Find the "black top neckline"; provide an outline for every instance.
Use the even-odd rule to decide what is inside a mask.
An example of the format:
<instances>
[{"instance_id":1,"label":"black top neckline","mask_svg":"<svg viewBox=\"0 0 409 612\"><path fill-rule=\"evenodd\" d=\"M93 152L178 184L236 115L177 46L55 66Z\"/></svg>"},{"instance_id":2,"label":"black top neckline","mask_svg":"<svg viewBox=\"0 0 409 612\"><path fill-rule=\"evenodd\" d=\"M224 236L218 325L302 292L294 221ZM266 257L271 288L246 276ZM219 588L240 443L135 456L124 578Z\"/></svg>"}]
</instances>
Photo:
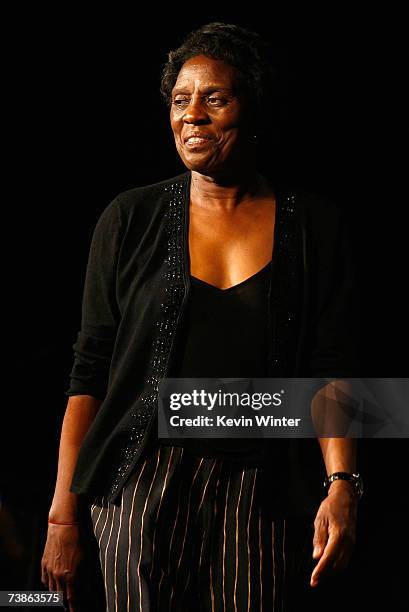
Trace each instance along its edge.
<instances>
[{"instance_id":1,"label":"black top neckline","mask_svg":"<svg viewBox=\"0 0 409 612\"><path fill-rule=\"evenodd\" d=\"M229 293L253 280L267 270L273 264L271 259L265 266L251 276L236 284L226 288L220 288L207 282L192 275L190 275L191 280L203 286L207 287L211 290L222 294Z\"/></svg>"}]
</instances>

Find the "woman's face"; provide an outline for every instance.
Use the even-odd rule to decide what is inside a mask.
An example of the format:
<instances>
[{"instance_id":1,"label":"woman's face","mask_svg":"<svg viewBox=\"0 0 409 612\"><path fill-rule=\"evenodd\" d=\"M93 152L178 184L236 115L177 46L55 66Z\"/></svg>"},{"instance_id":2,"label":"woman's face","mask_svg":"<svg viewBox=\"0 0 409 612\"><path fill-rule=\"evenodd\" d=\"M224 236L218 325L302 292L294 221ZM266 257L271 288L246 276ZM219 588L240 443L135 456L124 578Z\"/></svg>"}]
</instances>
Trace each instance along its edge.
<instances>
[{"instance_id":1,"label":"woman's face","mask_svg":"<svg viewBox=\"0 0 409 612\"><path fill-rule=\"evenodd\" d=\"M177 150L186 167L191 170L210 175L238 169L254 150L250 115L244 96L240 95L238 78L236 69L225 62L198 55L185 62L180 71L171 95L171 104L170 119Z\"/></svg>"}]
</instances>

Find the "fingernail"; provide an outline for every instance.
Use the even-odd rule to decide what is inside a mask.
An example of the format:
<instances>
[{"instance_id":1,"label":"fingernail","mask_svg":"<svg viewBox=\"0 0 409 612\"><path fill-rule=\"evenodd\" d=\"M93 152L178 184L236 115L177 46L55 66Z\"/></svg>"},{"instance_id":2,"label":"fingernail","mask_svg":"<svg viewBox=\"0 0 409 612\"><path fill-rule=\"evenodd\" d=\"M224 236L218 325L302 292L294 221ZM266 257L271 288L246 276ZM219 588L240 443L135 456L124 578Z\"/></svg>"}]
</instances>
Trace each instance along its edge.
<instances>
[{"instance_id":1,"label":"fingernail","mask_svg":"<svg viewBox=\"0 0 409 612\"><path fill-rule=\"evenodd\" d=\"M313 551L313 555L315 555L319 553L320 551L320 547L318 546L316 546Z\"/></svg>"}]
</instances>

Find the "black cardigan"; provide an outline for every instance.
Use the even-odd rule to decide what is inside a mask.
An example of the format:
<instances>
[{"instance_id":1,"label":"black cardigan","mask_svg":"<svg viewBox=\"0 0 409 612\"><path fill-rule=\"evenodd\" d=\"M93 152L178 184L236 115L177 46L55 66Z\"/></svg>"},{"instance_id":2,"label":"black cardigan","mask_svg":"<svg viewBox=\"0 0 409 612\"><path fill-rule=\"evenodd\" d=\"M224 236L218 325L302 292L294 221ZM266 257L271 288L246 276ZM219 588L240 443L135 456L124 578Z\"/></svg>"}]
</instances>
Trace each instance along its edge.
<instances>
[{"instance_id":1,"label":"black cardigan","mask_svg":"<svg viewBox=\"0 0 409 612\"><path fill-rule=\"evenodd\" d=\"M116 197L101 214L95 229L90 250L83 297L81 329L74 347L75 357L67 396L86 394L104 400L81 446L70 490L76 494L104 495L111 501L116 501L123 485L146 447L150 429L156 422L156 404L159 382L170 370L173 349L190 288L190 262L188 244L189 204L191 172L185 172L179 176L154 184L125 191ZM333 203L311 195L275 189L277 203L272 268L274 281L269 288L269 362L276 377L356 377L354 307L356 300L353 269L344 215ZM321 494L321 478L324 473L318 440L278 440L283 450L274 460L283 483L282 512L313 512Z\"/></svg>"}]
</instances>

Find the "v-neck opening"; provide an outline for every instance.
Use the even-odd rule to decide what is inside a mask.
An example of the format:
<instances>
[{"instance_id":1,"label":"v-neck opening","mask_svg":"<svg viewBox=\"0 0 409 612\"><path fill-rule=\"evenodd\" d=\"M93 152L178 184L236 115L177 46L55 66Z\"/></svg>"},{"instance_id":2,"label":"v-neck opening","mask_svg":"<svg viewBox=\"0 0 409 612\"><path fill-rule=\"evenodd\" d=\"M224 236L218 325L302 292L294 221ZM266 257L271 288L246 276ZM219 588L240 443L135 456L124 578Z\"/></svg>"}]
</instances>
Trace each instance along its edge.
<instances>
[{"instance_id":1,"label":"v-neck opening","mask_svg":"<svg viewBox=\"0 0 409 612\"><path fill-rule=\"evenodd\" d=\"M226 288L221 288L214 285L197 277L190 275L191 279L205 286L210 288L210 289L223 294L228 293L232 291L237 288L241 287L248 283L263 273L266 269L270 267L273 261L271 260L266 264L259 270L252 275L248 277L242 281L236 284Z\"/></svg>"},{"instance_id":2,"label":"v-neck opening","mask_svg":"<svg viewBox=\"0 0 409 612\"><path fill-rule=\"evenodd\" d=\"M252 276L240 283L224 289L217 287L190 274L191 262L189 244L190 208L191 171L184 172L184 204L183 231L185 263L184 276L186 284L192 280L210 288L216 292L221 294L231 291L236 287L250 280ZM274 226L273 233L273 244L271 258L267 265L271 265L271 269L275 269L277 265L279 257L279 240L280 228L282 221L282 194L280 188L273 185L273 189L275 201ZM268 300L270 300L271 290L271 282L268 291Z\"/></svg>"}]
</instances>

